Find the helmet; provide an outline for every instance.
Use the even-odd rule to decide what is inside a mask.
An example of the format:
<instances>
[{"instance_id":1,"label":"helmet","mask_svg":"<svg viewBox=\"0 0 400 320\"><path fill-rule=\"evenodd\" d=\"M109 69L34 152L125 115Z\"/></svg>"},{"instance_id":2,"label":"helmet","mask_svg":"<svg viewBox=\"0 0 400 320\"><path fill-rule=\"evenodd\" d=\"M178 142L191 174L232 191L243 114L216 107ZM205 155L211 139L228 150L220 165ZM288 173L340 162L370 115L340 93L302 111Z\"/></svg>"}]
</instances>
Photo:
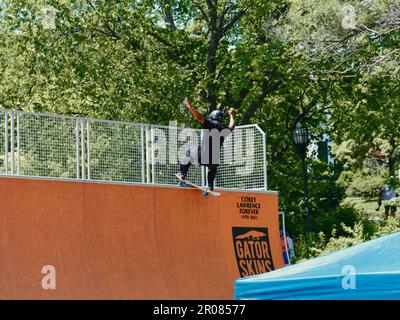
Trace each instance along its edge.
<instances>
[{"instance_id":1,"label":"helmet","mask_svg":"<svg viewBox=\"0 0 400 320\"><path fill-rule=\"evenodd\" d=\"M223 112L220 110L215 110L211 112L209 116L210 119L218 122L221 122L223 117Z\"/></svg>"}]
</instances>

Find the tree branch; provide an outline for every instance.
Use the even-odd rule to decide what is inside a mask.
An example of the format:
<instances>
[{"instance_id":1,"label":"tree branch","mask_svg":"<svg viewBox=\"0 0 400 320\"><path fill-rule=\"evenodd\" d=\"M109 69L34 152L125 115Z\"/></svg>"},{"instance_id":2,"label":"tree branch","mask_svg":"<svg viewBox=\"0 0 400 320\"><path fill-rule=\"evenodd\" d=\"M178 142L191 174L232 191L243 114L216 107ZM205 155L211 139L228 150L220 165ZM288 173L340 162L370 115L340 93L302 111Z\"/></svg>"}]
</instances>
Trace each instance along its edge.
<instances>
[{"instance_id":1,"label":"tree branch","mask_svg":"<svg viewBox=\"0 0 400 320\"><path fill-rule=\"evenodd\" d=\"M119 40L122 38L113 30L105 30L97 28L93 28L93 30L98 32L104 35L108 36L112 38L115 38Z\"/></svg>"},{"instance_id":2,"label":"tree branch","mask_svg":"<svg viewBox=\"0 0 400 320\"><path fill-rule=\"evenodd\" d=\"M221 34L223 35L228 31L244 16L248 9L246 8L241 10L231 19L231 21L226 24L226 25L222 27Z\"/></svg>"},{"instance_id":3,"label":"tree branch","mask_svg":"<svg viewBox=\"0 0 400 320\"><path fill-rule=\"evenodd\" d=\"M241 120L239 125L244 125L249 123L251 118L257 110L257 109L261 104L267 95L269 94L275 90L282 84L283 84L283 80L279 79L269 86L267 82L265 82L262 87L262 90L258 98L251 103L244 114Z\"/></svg>"},{"instance_id":4,"label":"tree branch","mask_svg":"<svg viewBox=\"0 0 400 320\"><path fill-rule=\"evenodd\" d=\"M171 59L183 67L185 67L189 66L192 68L194 67L190 65L190 64L184 57L184 55L180 54L176 48L170 43L156 32L154 30L150 30L152 31L149 31L149 35L151 36L159 42L164 45L165 49L168 53L169 54L169 58Z\"/></svg>"},{"instance_id":5,"label":"tree branch","mask_svg":"<svg viewBox=\"0 0 400 320\"><path fill-rule=\"evenodd\" d=\"M163 11L164 21L168 27L169 28L173 30L177 29L176 28L176 27L171 9L169 2L170 1L161 1L160 5Z\"/></svg>"},{"instance_id":6,"label":"tree branch","mask_svg":"<svg viewBox=\"0 0 400 320\"><path fill-rule=\"evenodd\" d=\"M233 109L238 109L240 107L247 96L249 94L250 90L246 88L247 89L242 89L239 93L239 98L235 101L231 107L235 108Z\"/></svg>"},{"instance_id":7,"label":"tree branch","mask_svg":"<svg viewBox=\"0 0 400 320\"><path fill-rule=\"evenodd\" d=\"M203 17L206 21L208 24L209 22L209 18L203 7L196 1L194 0L192 0L192 2L201 13Z\"/></svg>"},{"instance_id":8,"label":"tree branch","mask_svg":"<svg viewBox=\"0 0 400 320\"><path fill-rule=\"evenodd\" d=\"M96 8L92 2L93 1L87 0L87 4L88 2L90 6L95 10L96 10Z\"/></svg>"},{"instance_id":9,"label":"tree branch","mask_svg":"<svg viewBox=\"0 0 400 320\"><path fill-rule=\"evenodd\" d=\"M219 30L222 30L225 23L225 16L227 15L229 11L231 11L235 8L237 8L237 5L234 4L229 6L230 5L225 4L223 12L221 14L220 18L219 27L218 25Z\"/></svg>"}]
</instances>

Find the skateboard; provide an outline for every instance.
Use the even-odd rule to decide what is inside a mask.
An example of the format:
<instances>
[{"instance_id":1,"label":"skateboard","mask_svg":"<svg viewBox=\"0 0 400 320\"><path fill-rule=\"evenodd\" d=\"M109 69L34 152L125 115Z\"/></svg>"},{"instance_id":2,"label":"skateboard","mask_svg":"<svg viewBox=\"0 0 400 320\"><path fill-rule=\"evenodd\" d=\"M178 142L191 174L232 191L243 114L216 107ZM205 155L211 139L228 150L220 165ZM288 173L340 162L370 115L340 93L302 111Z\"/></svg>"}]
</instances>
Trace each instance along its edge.
<instances>
[{"instance_id":1,"label":"skateboard","mask_svg":"<svg viewBox=\"0 0 400 320\"><path fill-rule=\"evenodd\" d=\"M220 196L221 194L221 193L213 191L208 190L205 188L199 186L187 180L188 179L182 180L177 173L175 175L177 178L182 184L180 184L182 187L186 185L190 186L199 190L202 191L204 197L207 198L208 198L209 195L216 196Z\"/></svg>"}]
</instances>

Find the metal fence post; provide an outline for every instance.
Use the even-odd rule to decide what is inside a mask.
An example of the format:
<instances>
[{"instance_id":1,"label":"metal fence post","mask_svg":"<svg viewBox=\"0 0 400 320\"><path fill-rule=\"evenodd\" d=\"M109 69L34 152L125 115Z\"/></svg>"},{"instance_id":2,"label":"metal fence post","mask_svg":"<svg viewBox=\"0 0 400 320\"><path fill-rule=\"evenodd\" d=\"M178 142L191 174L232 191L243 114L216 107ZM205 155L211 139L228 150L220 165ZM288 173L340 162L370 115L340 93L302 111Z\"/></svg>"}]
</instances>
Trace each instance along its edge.
<instances>
[{"instance_id":1,"label":"metal fence post","mask_svg":"<svg viewBox=\"0 0 400 320\"><path fill-rule=\"evenodd\" d=\"M151 158L150 153L151 151L149 146L150 134L150 130L148 125L146 125L146 175L147 179L146 183L150 183L151 182L150 171L150 164Z\"/></svg>"},{"instance_id":2,"label":"metal fence post","mask_svg":"<svg viewBox=\"0 0 400 320\"><path fill-rule=\"evenodd\" d=\"M91 171L90 160L90 120L88 120L86 121L87 131L87 138L86 136L87 146L87 179L91 180L91 174L90 176Z\"/></svg>"},{"instance_id":3,"label":"metal fence post","mask_svg":"<svg viewBox=\"0 0 400 320\"><path fill-rule=\"evenodd\" d=\"M81 119L81 163L82 179L85 179L85 134L84 125L84 121L85 120Z\"/></svg>"},{"instance_id":4,"label":"metal fence post","mask_svg":"<svg viewBox=\"0 0 400 320\"><path fill-rule=\"evenodd\" d=\"M145 159L145 148L144 144L145 140L144 131L144 126L142 125L140 126L141 130L140 136L141 144L141 169L142 179L142 183L145 183L145 164L146 166Z\"/></svg>"},{"instance_id":5,"label":"metal fence post","mask_svg":"<svg viewBox=\"0 0 400 320\"><path fill-rule=\"evenodd\" d=\"M266 138L265 134L262 135L263 139L263 161L264 167L263 165L264 177L264 188L267 192L268 189L267 178L267 169L268 163L267 163L266 146Z\"/></svg>"},{"instance_id":6,"label":"metal fence post","mask_svg":"<svg viewBox=\"0 0 400 320\"><path fill-rule=\"evenodd\" d=\"M75 135L76 151L76 178L79 179L79 173L80 169L79 160L79 121L80 120L76 119L75 131Z\"/></svg>"},{"instance_id":7,"label":"metal fence post","mask_svg":"<svg viewBox=\"0 0 400 320\"><path fill-rule=\"evenodd\" d=\"M152 174L151 180L154 185L155 182L155 165L154 161L155 157L154 142L154 132L153 127L150 127L150 131L151 145L151 176Z\"/></svg>"},{"instance_id":8,"label":"metal fence post","mask_svg":"<svg viewBox=\"0 0 400 320\"><path fill-rule=\"evenodd\" d=\"M20 139L20 113L17 111L17 147L17 157L18 161L17 174L20 175L21 175L21 156Z\"/></svg>"},{"instance_id":9,"label":"metal fence post","mask_svg":"<svg viewBox=\"0 0 400 320\"><path fill-rule=\"evenodd\" d=\"M284 240L285 250L286 256L288 260L288 264L291 265L290 254L289 250L287 246L286 228L285 223L285 213L282 211L281 211L277 214L282 215L282 229Z\"/></svg>"},{"instance_id":10,"label":"metal fence post","mask_svg":"<svg viewBox=\"0 0 400 320\"><path fill-rule=\"evenodd\" d=\"M8 113L6 110L5 114L4 131L5 131L4 133L5 155L5 173L8 174Z\"/></svg>"},{"instance_id":11,"label":"metal fence post","mask_svg":"<svg viewBox=\"0 0 400 320\"><path fill-rule=\"evenodd\" d=\"M206 167L200 165L201 175L201 182L203 187L207 186L206 185ZM201 147L204 136L204 132L202 129L200 132L200 145ZM203 151L202 149L201 152Z\"/></svg>"},{"instance_id":12,"label":"metal fence post","mask_svg":"<svg viewBox=\"0 0 400 320\"><path fill-rule=\"evenodd\" d=\"M10 115L11 126L10 131L11 145L10 149L11 155L11 174L14 175L15 163L15 151L14 130L14 112L15 111L11 110Z\"/></svg>"}]
</instances>

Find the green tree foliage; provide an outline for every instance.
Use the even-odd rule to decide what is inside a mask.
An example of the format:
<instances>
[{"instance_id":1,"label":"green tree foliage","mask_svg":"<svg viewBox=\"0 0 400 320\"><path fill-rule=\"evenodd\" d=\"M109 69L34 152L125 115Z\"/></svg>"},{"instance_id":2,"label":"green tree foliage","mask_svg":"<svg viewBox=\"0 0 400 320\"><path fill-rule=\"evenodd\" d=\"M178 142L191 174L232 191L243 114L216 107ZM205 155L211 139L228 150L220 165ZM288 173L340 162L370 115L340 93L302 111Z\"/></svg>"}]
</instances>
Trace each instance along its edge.
<instances>
[{"instance_id":1,"label":"green tree foliage","mask_svg":"<svg viewBox=\"0 0 400 320\"><path fill-rule=\"evenodd\" d=\"M387 184L387 177L379 174L372 175L362 171L357 171L352 177L350 182L347 185L346 194L351 197L365 197L376 198L379 192L383 185Z\"/></svg>"},{"instance_id":2,"label":"green tree foliage","mask_svg":"<svg viewBox=\"0 0 400 320\"><path fill-rule=\"evenodd\" d=\"M331 234L328 236L322 232L315 234L310 234L305 236L301 236L297 244L298 251L298 256L297 261L309 258L327 254L350 247L351 246L396 232L400 232L400 224L398 220L390 216L387 221L383 222L381 225L377 225L371 228L371 226L366 226L365 222L361 221L356 223L353 227L349 227L344 224L342 225L343 233L339 235L336 230L333 230Z\"/></svg>"},{"instance_id":3,"label":"green tree foliage","mask_svg":"<svg viewBox=\"0 0 400 320\"><path fill-rule=\"evenodd\" d=\"M280 8L274 2L266 3L262 1L205 1L149 1L121 1L117 3L106 1L76 1L73 5L65 1L52 1L48 3L41 1L6 1L2 10L3 65L7 70L8 77L2 79L2 89L1 106L27 110L47 110L59 112L138 121L167 122L172 118L182 118L177 107L184 94L192 97L203 111L234 105L239 109L246 97L247 105L242 106L248 122L265 97L281 83L273 77L264 78L278 65L271 60L268 65L261 65L275 51L265 50L263 42L247 47L253 40L245 27L257 19L262 24L264 15ZM42 7L49 4L56 9L56 29L45 29L42 25Z\"/></svg>"}]
</instances>

